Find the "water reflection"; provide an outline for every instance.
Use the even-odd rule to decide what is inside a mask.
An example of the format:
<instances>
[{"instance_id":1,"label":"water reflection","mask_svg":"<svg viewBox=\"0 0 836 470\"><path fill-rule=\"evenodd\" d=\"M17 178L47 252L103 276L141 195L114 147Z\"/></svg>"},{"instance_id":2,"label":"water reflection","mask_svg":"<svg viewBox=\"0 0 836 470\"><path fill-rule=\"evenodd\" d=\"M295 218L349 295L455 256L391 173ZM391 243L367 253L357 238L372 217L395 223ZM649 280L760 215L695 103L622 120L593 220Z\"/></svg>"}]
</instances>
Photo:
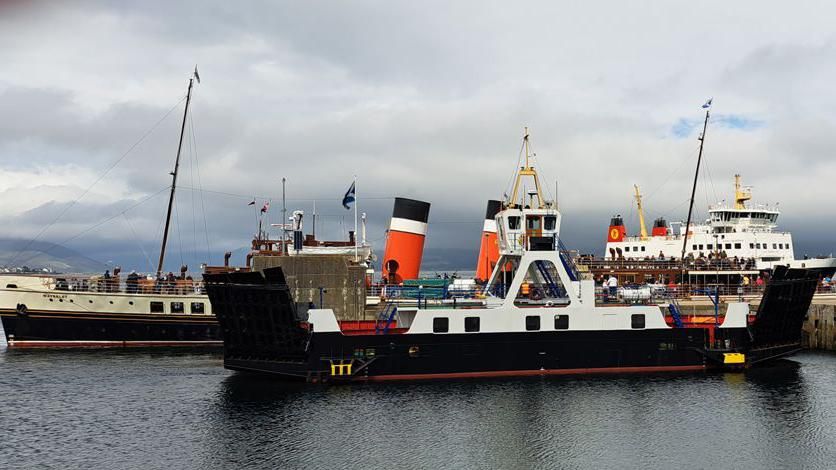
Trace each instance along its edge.
<instances>
[{"instance_id":1,"label":"water reflection","mask_svg":"<svg viewBox=\"0 0 836 470\"><path fill-rule=\"evenodd\" d=\"M836 409L836 355L803 354L770 367L732 374L644 375L321 386L278 382L268 377L224 371L219 354L182 351L9 351L0 354L0 392L5 399L0 410L3 418L2 441L10 462L25 462L27 466L161 467L222 468L251 466L265 468L515 468L594 467L719 468L828 467L834 460Z\"/></svg>"}]
</instances>

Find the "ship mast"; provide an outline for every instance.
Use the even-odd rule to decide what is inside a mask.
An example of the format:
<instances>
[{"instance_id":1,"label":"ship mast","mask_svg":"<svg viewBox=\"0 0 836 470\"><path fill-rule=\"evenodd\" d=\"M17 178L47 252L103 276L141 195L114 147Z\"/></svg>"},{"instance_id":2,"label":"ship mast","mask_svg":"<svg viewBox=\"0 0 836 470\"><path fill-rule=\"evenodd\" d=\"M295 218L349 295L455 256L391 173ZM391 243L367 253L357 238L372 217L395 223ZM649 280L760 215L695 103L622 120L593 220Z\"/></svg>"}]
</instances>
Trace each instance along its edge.
<instances>
[{"instance_id":1,"label":"ship mast","mask_svg":"<svg viewBox=\"0 0 836 470\"><path fill-rule=\"evenodd\" d=\"M177 178L185 128L193 85L195 79L199 80L199 75L197 75L197 68L189 81L183 118L174 168L173 172L170 173L172 180L170 195L168 204L166 220L162 241L157 271L158 279L162 274L170 225L171 217L175 194Z\"/></svg>"},{"instance_id":2,"label":"ship mast","mask_svg":"<svg viewBox=\"0 0 836 470\"><path fill-rule=\"evenodd\" d=\"M640 236L642 240L648 239L643 210L642 201L642 197L639 191L638 185L634 185L635 191L635 196L637 204L637 208L639 220L640 232Z\"/></svg>"},{"instance_id":3,"label":"ship mast","mask_svg":"<svg viewBox=\"0 0 836 470\"><path fill-rule=\"evenodd\" d=\"M524 134L523 143L525 155L525 165L521 167L517 173L511 195L508 201L510 207L517 206L517 196L519 192L521 181L524 176L531 176L534 181L536 193L538 200L538 209L543 209L545 205L538 176L536 171L530 164L530 159L531 155L530 150L528 127L524 127ZM525 194L523 194L521 206L525 207Z\"/></svg>"},{"instance_id":4,"label":"ship mast","mask_svg":"<svg viewBox=\"0 0 836 470\"><path fill-rule=\"evenodd\" d=\"M711 99L704 106L706 109L703 131L699 137L700 145L695 173L690 201L689 209L683 241L681 257L683 276L686 267L685 256L693 209L695 194L698 178L705 137L707 128L707 124L710 116L710 109Z\"/></svg>"}]
</instances>

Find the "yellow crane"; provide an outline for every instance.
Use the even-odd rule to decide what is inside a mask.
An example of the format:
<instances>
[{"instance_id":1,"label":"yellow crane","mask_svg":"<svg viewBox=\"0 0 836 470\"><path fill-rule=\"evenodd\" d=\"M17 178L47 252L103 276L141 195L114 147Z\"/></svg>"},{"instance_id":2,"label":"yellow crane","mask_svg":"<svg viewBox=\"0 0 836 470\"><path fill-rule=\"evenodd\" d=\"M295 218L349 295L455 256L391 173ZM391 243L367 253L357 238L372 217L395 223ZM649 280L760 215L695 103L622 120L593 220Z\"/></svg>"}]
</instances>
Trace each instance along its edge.
<instances>
[{"instance_id":1,"label":"yellow crane","mask_svg":"<svg viewBox=\"0 0 836 470\"><path fill-rule=\"evenodd\" d=\"M642 197L640 193L638 185L634 184L635 192L635 197L637 204L638 215L639 219L640 233L640 239L644 240L648 239L647 229L646 229L643 210L642 201Z\"/></svg>"}]
</instances>

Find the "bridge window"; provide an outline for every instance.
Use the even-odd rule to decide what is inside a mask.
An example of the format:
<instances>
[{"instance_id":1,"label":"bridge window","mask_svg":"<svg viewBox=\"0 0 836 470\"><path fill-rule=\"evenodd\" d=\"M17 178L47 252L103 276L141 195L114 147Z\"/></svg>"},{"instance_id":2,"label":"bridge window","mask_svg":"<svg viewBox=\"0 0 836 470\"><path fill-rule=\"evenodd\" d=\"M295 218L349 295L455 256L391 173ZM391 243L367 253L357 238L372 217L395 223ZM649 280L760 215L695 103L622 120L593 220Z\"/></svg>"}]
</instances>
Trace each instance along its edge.
<instances>
[{"instance_id":1,"label":"bridge window","mask_svg":"<svg viewBox=\"0 0 836 470\"><path fill-rule=\"evenodd\" d=\"M449 318L445 317L435 317L433 320L433 333L447 333L449 330Z\"/></svg>"},{"instance_id":2,"label":"bridge window","mask_svg":"<svg viewBox=\"0 0 836 470\"><path fill-rule=\"evenodd\" d=\"M570 300L566 289L562 282L556 267L552 261L544 260L534 260L528 267L522 282L514 298L514 305L518 307L561 307L569 304Z\"/></svg>"},{"instance_id":3,"label":"bridge window","mask_svg":"<svg viewBox=\"0 0 836 470\"><path fill-rule=\"evenodd\" d=\"M645 329L645 314L632 314L631 317L631 328L636 329Z\"/></svg>"},{"instance_id":4,"label":"bridge window","mask_svg":"<svg viewBox=\"0 0 836 470\"><path fill-rule=\"evenodd\" d=\"M540 230L541 228L541 220L539 216L527 216L526 219L527 229L530 230Z\"/></svg>"},{"instance_id":5,"label":"bridge window","mask_svg":"<svg viewBox=\"0 0 836 470\"><path fill-rule=\"evenodd\" d=\"M547 230L551 231L555 230L556 226L556 216L550 215L548 215L544 217L544 229Z\"/></svg>"},{"instance_id":6,"label":"bridge window","mask_svg":"<svg viewBox=\"0 0 836 470\"><path fill-rule=\"evenodd\" d=\"M527 331L536 331L540 330L540 315L535 315L533 316L526 316L525 322L525 326Z\"/></svg>"},{"instance_id":7,"label":"bridge window","mask_svg":"<svg viewBox=\"0 0 836 470\"><path fill-rule=\"evenodd\" d=\"M557 330L565 330L569 329L569 315L555 315L554 320L555 324L554 328Z\"/></svg>"},{"instance_id":8,"label":"bridge window","mask_svg":"<svg viewBox=\"0 0 836 470\"><path fill-rule=\"evenodd\" d=\"M150 301L150 313L164 313L164 303L162 302L156 302L152 301L151 303Z\"/></svg>"},{"instance_id":9,"label":"bridge window","mask_svg":"<svg viewBox=\"0 0 836 470\"><path fill-rule=\"evenodd\" d=\"M519 230L520 226L520 217L518 216L509 216L508 219L508 226L510 230Z\"/></svg>"},{"instance_id":10,"label":"bridge window","mask_svg":"<svg viewBox=\"0 0 836 470\"><path fill-rule=\"evenodd\" d=\"M480 317L465 317L464 322L464 326L465 332L480 332Z\"/></svg>"}]
</instances>

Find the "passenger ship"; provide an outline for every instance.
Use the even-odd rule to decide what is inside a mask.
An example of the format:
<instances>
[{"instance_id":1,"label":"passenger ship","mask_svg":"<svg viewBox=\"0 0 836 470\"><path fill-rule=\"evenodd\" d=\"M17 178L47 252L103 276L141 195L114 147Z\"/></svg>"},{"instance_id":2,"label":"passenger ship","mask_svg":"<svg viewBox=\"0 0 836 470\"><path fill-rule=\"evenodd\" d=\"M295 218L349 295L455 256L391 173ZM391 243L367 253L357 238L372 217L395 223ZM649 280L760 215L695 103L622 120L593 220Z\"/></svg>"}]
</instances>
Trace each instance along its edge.
<instances>
[{"instance_id":1,"label":"passenger ship","mask_svg":"<svg viewBox=\"0 0 836 470\"><path fill-rule=\"evenodd\" d=\"M187 267L183 266L179 277L163 277L163 269L186 121L195 80L199 81L196 68L194 74L189 80L179 141L172 179L167 215L156 276L140 276L133 273L121 280L117 268L112 277L55 275L0 276L0 318L9 347L55 347L207 345L221 345L218 326L201 283L192 280L186 276Z\"/></svg>"},{"instance_id":2,"label":"passenger ship","mask_svg":"<svg viewBox=\"0 0 836 470\"><path fill-rule=\"evenodd\" d=\"M735 175L734 192L734 205L719 204L708 209L709 217L704 223L691 226L685 248L685 256L696 259L717 256L754 261L754 270L770 270L779 265L792 267L822 270L832 272L836 267L836 258L795 259L791 233L776 230L780 213L777 207L747 205L752 196L751 188L742 186L740 175ZM622 218L619 214L611 218L604 257L610 259L680 258L682 253L685 225L680 222L670 227L664 218L655 219L650 236L646 230L641 195L636 185L635 193L639 222L639 235L629 237Z\"/></svg>"},{"instance_id":3,"label":"passenger ship","mask_svg":"<svg viewBox=\"0 0 836 470\"><path fill-rule=\"evenodd\" d=\"M513 188L495 217L500 257L478 302L457 309L455 303L436 308L405 307L384 303L378 306L376 322L340 321L332 308L299 305L293 298L280 267L256 272L205 274L206 288L224 337L224 365L228 369L273 374L279 378L318 382L334 382L548 375L617 372L694 371L712 368L744 368L800 350L801 325L817 282L807 271L778 268L754 317L747 302L731 302L721 316L683 318L674 300L666 298L645 298L622 290L611 295L596 291L594 280L581 277L559 240L561 216L555 202L544 200L535 168L530 164L527 128L523 140L526 164L518 169ZM533 179L535 189L527 194L520 194L524 177Z\"/></svg>"}]
</instances>

